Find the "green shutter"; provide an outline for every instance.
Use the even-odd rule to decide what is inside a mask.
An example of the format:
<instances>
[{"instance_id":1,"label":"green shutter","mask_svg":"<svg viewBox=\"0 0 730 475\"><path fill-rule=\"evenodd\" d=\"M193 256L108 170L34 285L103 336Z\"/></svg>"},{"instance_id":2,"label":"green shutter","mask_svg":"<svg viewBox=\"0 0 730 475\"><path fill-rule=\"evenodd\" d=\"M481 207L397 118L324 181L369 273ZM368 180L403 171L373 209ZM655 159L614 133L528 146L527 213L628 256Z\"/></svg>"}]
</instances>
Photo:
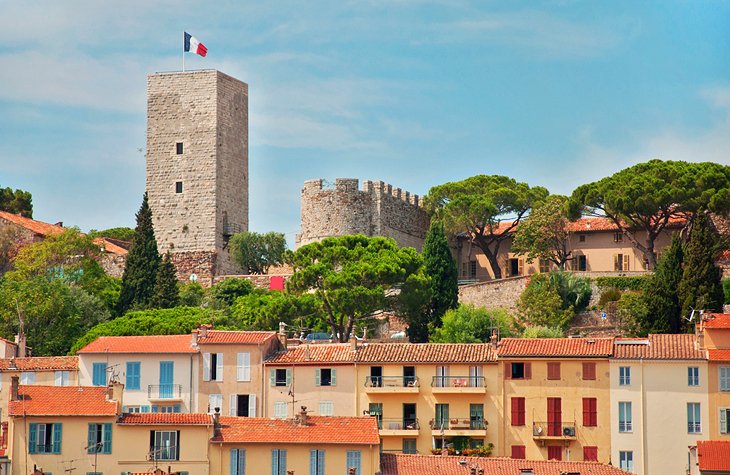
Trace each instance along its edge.
<instances>
[{"instance_id":1,"label":"green shutter","mask_svg":"<svg viewBox=\"0 0 730 475\"><path fill-rule=\"evenodd\" d=\"M321 369L317 368L315 370L315 385L317 386L321 386Z\"/></svg>"},{"instance_id":2,"label":"green shutter","mask_svg":"<svg viewBox=\"0 0 730 475\"><path fill-rule=\"evenodd\" d=\"M112 423L105 423L103 426L103 453L108 454L112 453Z\"/></svg>"},{"instance_id":3,"label":"green shutter","mask_svg":"<svg viewBox=\"0 0 730 475\"><path fill-rule=\"evenodd\" d=\"M290 386L291 385L292 377L292 369L286 369L286 386Z\"/></svg>"},{"instance_id":4,"label":"green shutter","mask_svg":"<svg viewBox=\"0 0 730 475\"><path fill-rule=\"evenodd\" d=\"M331 369L331 386L336 386L337 377L336 376L336 369L332 368L334 369Z\"/></svg>"},{"instance_id":5,"label":"green shutter","mask_svg":"<svg viewBox=\"0 0 730 475\"><path fill-rule=\"evenodd\" d=\"M29 450L28 448L29 453L33 454L37 452L37 424L32 422L29 426Z\"/></svg>"},{"instance_id":6,"label":"green shutter","mask_svg":"<svg viewBox=\"0 0 730 475\"><path fill-rule=\"evenodd\" d=\"M270 369L270 386L275 386L276 384L276 370L274 369Z\"/></svg>"},{"instance_id":7,"label":"green shutter","mask_svg":"<svg viewBox=\"0 0 730 475\"><path fill-rule=\"evenodd\" d=\"M61 454L62 429L62 425L63 424L59 423L52 424L53 430L53 454Z\"/></svg>"}]
</instances>

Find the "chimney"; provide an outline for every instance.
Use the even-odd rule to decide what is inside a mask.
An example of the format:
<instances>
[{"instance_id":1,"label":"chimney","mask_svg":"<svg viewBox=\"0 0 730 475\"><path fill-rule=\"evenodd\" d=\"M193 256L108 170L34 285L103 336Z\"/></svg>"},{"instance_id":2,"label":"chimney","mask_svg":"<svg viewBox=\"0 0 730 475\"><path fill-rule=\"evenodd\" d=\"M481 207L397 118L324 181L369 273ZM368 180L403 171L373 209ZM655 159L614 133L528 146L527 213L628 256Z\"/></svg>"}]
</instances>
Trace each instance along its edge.
<instances>
[{"instance_id":1,"label":"chimney","mask_svg":"<svg viewBox=\"0 0 730 475\"><path fill-rule=\"evenodd\" d=\"M220 421L220 408L216 407L213 416L213 436L214 438L218 438L222 436L222 430L221 432L222 427Z\"/></svg>"},{"instance_id":2,"label":"chimney","mask_svg":"<svg viewBox=\"0 0 730 475\"><path fill-rule=\"evenodd\" d=\"M354 353L357 349L357 339L354 333L351 333L349 341L352 350Z\"/></svg>"},{"instance_id":3,"label":"chimney","mask_svg":"<svg viewBox=\"0 0 730 475\"><path fill-rule=\"evenodd\" d=\"M311 358L310 352L310 348L309 343L306 343L305 346L305 361L309 361Z\"/></svg>"},{"instance_id":4,"label":"chimney","mask_svg":"<svg viewBox=\"0 0 730 475\"><path fill-rule=\"evenodd\" d=\"M199 330L195 329L193 329L191 334L192 338L192 347L194 348L198 346L199 332Z\"/></svg>"},{"instance_id":5,"label":"chimney","mask_svg":"<svg viewBox=\"0 0 730 475\"><path fill-rule=\"evenodd\" d=\"M287 336L286 327L287 325L283 322L279 322L279 330L277 334L278 339L281 347L285 350L287 349Z\"/></svg>"},{"instance_id":6,"label":"chimney","mask_svg":"<svg viewBox=\"0 0 730 475\"><path fill-rule=\"evenodd\" d=\"M301 410L299 414L297 416L297 422L299 426L304 427L308 426L308 415L306 410L306 406L301 406Z\"/></svg>"},{"instance_id":7,"label":"chimney","mask_svg":"<svg viewBox=\"0 0 730 475\"><path fill-rule=\"evenodd\" d=\"M208 337L208 331L212 329L214 327L210 324L201 324L199 327L199 337L200 339L204 339Z\"/></svg>"},{"instance_id":8,"label":"chimney","mask_svg":"<svg viewBox=\"0 0 730 475\"><path fill-rule=\"evenodd\" d=\"M490 338L490 342L493 348L496 348L497 346L498 338L496 332L496 330L493 330Z\"/></svg>"},{"instance_id":9,"label":"chimney","mask_svg":"<svg viewBox=\"0 0 730 475\"><path fill-rule=\"evenodd\" d=\"M21 357L26 357L27 350L26 347L27 342L25 334L21 330L15 337L15 341L17 345L17 356L23 358Z\"/></svg>"},{"instance_id":10,"label":"chimney","mask_svg":"<svg viewBox=\"0 0 730 475\"><path fill-rule=\"evenodd\" d=\"M116 381L110 381L110 382L107 388L106 399L117 403L117 415L122 415L123 391L124 387L123 383Z\"/></svg>"},{"instance_id":11,"label":"chimney","mask_svg":"<svg viewBox=\"0 0 730 475\"><path fill-rule=\"evenodd\" d=\"M19 377L17 376L12 376L11 379L11 388L10 393L11 401L18 401L19 399Z\"/></svg>"}]
</instances>

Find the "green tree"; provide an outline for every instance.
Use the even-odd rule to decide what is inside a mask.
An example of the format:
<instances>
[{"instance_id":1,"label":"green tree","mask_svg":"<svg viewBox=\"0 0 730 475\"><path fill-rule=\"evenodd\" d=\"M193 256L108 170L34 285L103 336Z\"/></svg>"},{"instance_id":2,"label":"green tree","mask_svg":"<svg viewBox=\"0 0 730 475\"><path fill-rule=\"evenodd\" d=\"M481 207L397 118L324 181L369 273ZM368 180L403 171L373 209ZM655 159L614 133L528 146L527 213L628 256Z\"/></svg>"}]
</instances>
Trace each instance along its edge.
<instances>
[{"instance_id":1,"label":"green tree","mask_svg":"<svg viewBox=\"0 0 730 475\"><path fill-rule=\"evenodd\" d=\"M229 242L234 260L243 268L246 274L264 274L268 271L269 267L282 264L287 250L286 241L283 233L270 232L263 234L252 232L243 232L234 235Z\"/></svg>"},{"instance_id":2,"label":"green tree","mask_svg":"<svg viewBox=\"0 0 730 475\"><path fill-rule=\"evenodd\" d=\"M415 343L424 343L429 341L429 334L435 326L432 305L433 299L430 284L432 280L422 272L410 274L400 288L399 298L395 302L394 309L399 317L400 317L408 324L407 333L410 342ZM438 323L440 326L440 318Z\"/></svg>"},{"instance_id":3,"label":"green tree","mask_svg":"<svg viewBox=\"0 0 730 475\"><path fill-rule=\"evenodd\" d=\"M132 308L146 308L151 304L154 293L158 269L161 259L159 254L152 221L152 213L149 207L147 194L145 192L141 206L136 216L136 225L134 237L128 253L116 312L120 315Z\"/></svg>"},{"instance_id":4,"label":"green tree","mask_svg":"<svg viewBox=\"0 0 730 475\"><path fill-rule=\"evenodd\" d=\"M633 335L646 336L647 332L643 327L643 322L648 321L648 309L646 296L643 292L637 291L625 291L616 304L616 313L618 324L618 329L623 333L627 335Z\"/></svg>"},{"instance_id":5,"label":"green tree","mask_svg":"<svg viewBox=\"0 0 730 475\"><path fill-rule=\"evenodd\" d=\"M427 205L444 224L447 230L452 233L464 232L473 243L484 252L494 276L497 280L503 276L498 259L499 251L503 242L511 237L520 222L533 206L548 196L548 191L542 187L532 187L508 177L495 175L479 175L457 182L451 182L432 187L426 198Z\"/></svg>"},{"instance_id":6,"label":"green tree","mask_svg":"<svg viewBox=\"0 0 730 475\"><path fill-rule=\"evenodd\" d=\"M530 282L520 296L517 305L518 311L523 324L527 326L544 326L565 329L574 316L574 307L565 303L553 281L545 274L534 274Z\"/></svg>"},{"instance_id":7,"label":"green tree","mask_svg":"<svg viewBox=\"0 0 730 475\"><path fill-rule=\"evenodd\" d=\"M679 236L674 234L670 245L660 257L655 271L649 282L645 292L647 308L646 321L641 323L640 330L642 334L655 333L679 333L683 331L680 302L677 293L683 273L682 269L684 252L682 242Z\"/></svg>"},{"instance_id":8,"label":"green tree","mask_svg":"<svg viewBox=\"0 0 730 475\"><path fill-rule=\"evenodd\" d=\"M374 313L383 310L393 308L399 300L405 298L404 289L400 288L412 275L424 272L421 256L412 248L398 248L394 240L381 237L368 238L361 234L329 238L300 247L290 257L294 272L287 284L288 290L296 294L312 293L317 297L326 322L339 342L346 342L357 325L365 324L372 318Z\"/></svg>"},{"instance_id":9,"label":"green tree","mask_svg":"<svg viewBox=\"0 0 730 475\"><path fill-rule=\"evenodd\" d=\"M568 198L560 195L551 195L533 209L528 217L517 227L511 247L511 251L518 254L526 254L528 264L537 259L548 260L555 264L559 269L564 270L567 262L573 259L568 240L570 235L568 213Z\"/></svg>"},{"instance_id":10,"label":"green tree","mask_svg":"<svg viewBox=\"0 0 730 475\"><path fill-rule=\"evenodd\" d=\"M425 273L430 279L430 287L431 297L429 323L433 328L441 327L441 319L445 312L458 306L458 271L445 234L443 224L434 220L431 224L425 240L422 254L423 256ZM426 341L424 338L418 341Z\"/></svg>"},{"instance_id":11,"label":"green tree","mask_svg":"<svg viewBox=\"0 0 730 475\"><path fill-rule=\"evenodd\" d=\"M707 209L721 214L730 210L730 167L714 163L690 163L679 161L652 160L625 169L596 182L579 186L573 193L571 199L571 213L574 218L582 212L596 216L607 216L635 247L643 253L650 269L656 268L655 241L665 228L676 219L690 219L698 210Z\"/></svg>"},{"instance_id":12,"label":"green tree","mask_svg":"<svg viewBox=\"0 0 730 475\"><path fill-rule=\"evenodd\" d=\"M435 329L432 338L432 342L447 343L474 343L489 342L493 331L497 332L501 338L514 336L513 321L505 309L487 309L466 304L461 304L455 309L450 309L444 314L442 327Z\"/></svg>"},{"instance_id":13,"label":"green tree","mask_svg":"<svg viewBox=\"0 0 730 475\"><path fill-rule=\"evenodd\" d=\"M237 298L250 294L254 289L253 285L249 280L241 278L227 278L212 287L211 292L213 298L220 306L229 307L234 304Z\"/></svg>"},{"instance_id":14,"label":"green tree","mask_svg":"<svg viewBox=\"0 0 730 475\"><path fill-rule=\"evenodd\" d=\"M526 327L522 335L522 338L561 338L565 337L565 333L562 329L557 327L537 326Z\"/></svg>"},{"instance_id":15,"label":"green tree","mask_svg":"<svg viewBox=\"0 0 730 475\"><path fill-rule=\"evenodd\" d=\"M6 226L0 228L0 278L6 272L12 269L12 262L19 249L20 234L18 228L14 226Z\"/></svg>"},{"instance_id":16,"label":"green tree","mask_svg":"<svg viewBox=\"0 0 730 475\"><path fill-rule=\"evenodd\" d=\"M25 217L32 218L32 196L30 192L24 191L19 189L13 190L8 187L4 188L0 188L0 211L6 211L11 213L18 214Z\"/></svg>"},{"instance_id":17,"label":"green tree","mask_svg":"<svg viewBox=\"0 0 730 475\"><path fill-rule=\"evenodd\" d=\"M88 233L90 237L95 238L103 237L127 242L131 242L134 237L134 229L126 227L116 227L103 230L95 230L93 229Z\"/></svg>"},{"instance_id":18,"label":"green tree","mask_svg":"<svg viewBox=\"0 0 730 475\"><path fill-rule=\"evenodd\" d=\"M681 314L688 317L692 308L699 310L714 311L722 311L724 296L721 280L723 271L716 265L716 259L720 250L720 244L719 236L706 213L700 212L696 216L692 224L684 256L682 277L678 287L678 296L681 307Z\"/></svg>"},{"instance_id":19,"label":"green tree","mask_svg":"<svg viewBox=\"0 0 730 475\"><path fill-rule=\"evenodd\" d=\"M255 330L277 330L279 323L283 322L301 332L322 332L328 329L325 320L321 302L312 294L293 295L279 291L270 291L256 290L248 294L237 298L231 309L231 315L233 319L245 328Z\"/></svg>"},{"instance_id":20,"label":"green tree","mask_svg":"<svg viewBox=\"0 0 730 475\"><path fill-rule=\"evenodd\" d=\"M171 259L171 255L168 251L164 256L158 269L152 304L152 308L171 308L176 306L179 302L179 293L177 275L176 269Z\"/></svg>"},{"instance_id":21,"label":"green tree","mask_svg":"<svg viewBox=\"0 0 730 475\"><path fill-rule=\"evenodd\" d=\"M207 293L200 283L196 282L188 282L179 284L179 299L178 306L196 307L205 304L207 305L206 301Z\"/></svg>"},{"instance_id":22,"label":"green tree","mask_svg":"<svg viewBox=\"0 0 730 475\"><path fill-rule=\"evenodd\" d=\"M724 292L724 303L726 304L730 304L730 278L727 278L722 281L723 288Z\"/></svg>"}]
</instances>

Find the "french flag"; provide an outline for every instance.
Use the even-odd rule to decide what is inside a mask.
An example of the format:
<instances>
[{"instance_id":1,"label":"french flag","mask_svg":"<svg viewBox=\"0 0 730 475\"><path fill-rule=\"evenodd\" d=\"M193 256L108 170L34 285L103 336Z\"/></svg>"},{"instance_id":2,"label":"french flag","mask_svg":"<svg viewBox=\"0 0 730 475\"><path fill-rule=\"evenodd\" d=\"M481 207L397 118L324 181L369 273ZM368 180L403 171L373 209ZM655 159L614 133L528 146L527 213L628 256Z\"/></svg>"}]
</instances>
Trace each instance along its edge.
<instances>
[{"instance_id":1,"label":"french flag","mask_svg":"<svg viewBox=\"0 0 730 475\"><path fill-rule=\"evenodd\" d=\"M188 33L184 31L184 52L192 52L201 56L205 57L207 53L207 48L194 37Z\"/></svg>"}]
</instances>

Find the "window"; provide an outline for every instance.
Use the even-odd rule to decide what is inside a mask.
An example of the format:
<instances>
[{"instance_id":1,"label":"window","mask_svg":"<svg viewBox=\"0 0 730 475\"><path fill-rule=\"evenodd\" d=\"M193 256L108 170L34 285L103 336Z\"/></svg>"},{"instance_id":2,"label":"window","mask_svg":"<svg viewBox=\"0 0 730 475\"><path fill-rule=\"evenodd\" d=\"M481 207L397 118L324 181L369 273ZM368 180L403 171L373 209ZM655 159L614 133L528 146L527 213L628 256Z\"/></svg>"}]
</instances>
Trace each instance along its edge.
<instances>
[{"instance_id":1,"label":"window","mask_svg":"<svg viewBox=\"0 0 730 475\"><path fill-rule=\"evenodd\" d=\"M350 474L349 473L349 469L354 468L356 469L355 474L358 475L362 475L361 466L361 451L354 451L348 450L346 453L346 473Z\"/></svg>"},{"instance_id":2,"label":"window","mask_svg":"<svg viewBox=\"0 0 730 475\"><path fill-rule=\"evenodd\" d=\"M310 475L325 475L325 450L310 449Z\"/></svg>"},{"instance_id":3,"label":"window","mask_svg":"<svg viewBox=\"0 0 730 475\"><path fill-rule=\"evenodd\" d=\"M586 235L582 234L580 235L579 236L579 242L585 242L586 240Z\"/></svg>"},{"instance_id":4,"label":"window","mask_svg":"<svg viewBox=\"0 0 730 475\"><path fill-rule=\"evenodd\" d=\"M472 279L476 278L477 270L477 261L475 260L470 260L469 263L469 277Z\"/></svg>"},{"instance_id":5,"label":"window","mask_svg":"<svg viewBox=\"0 0 730 475\"><path fill-rule=\"evenodd\" d=\"M292 376L291 369L270 369L270 386L288 386L291 384L291 380Z\"/></svg>"},{"instance_id":6,"label":"window","mask_svg":"<svg viewBox=\"0 0 730 475\"><path fill-rule=\"evenodd\" d=\"M525 426L525 397L511 397L511 426Z\"/></svg>"},{"instance_id":7,"label":"window","mask_svg":"<svg viewBox=\"0 0 730 475\"><path fill-rule=\"evenodd\" d=\"M578 255L576 259L577 267L576 271L587 271L587 256L585 255Z\"/></svg>"},{"instance_id":8,"label":"window","mask_svg":"<svg viewBox=\"0 0 730 475\"><path fill-rule=\"evenodd\" d=\"M150 431L150 460L166 460L170 461L175 460L179 460L179 431Z\"/></svg>"},{"instance_id":9,"label":"window","mask_svg":"<svg viewBox=\"0 0 730 475\"><path fill-rule=\"evenodd\" d=\"M128 413L140 413L141 411L141 406L126 406L123 408L123 412Z\"/></svg>"},{"instance_id":10,"label":"window","mask_svg":"<svg viewBox=\"0 0 730 475\"><path fill-rule=\"evenodd\" d=\"M539 272L542 273L549 273L550 271L551 264L550 260L546 259L540 259L539 262Z\"/></svg>"},{"instance_id":11,"label":"window","mask_svg":"<svg viewBox=\"0 0 730 475\"><path fill-rule=\"evenodd\" d=\"M434 387L449 387L449 366L436 366L436 378L434 382L435 383Z\"/></svg>"},{"instance_id":12,"label":"window","mask_svg":"<svg viewBox=\"0 0 730 475\"><path fill-rule=\"evenodd\" d=\"M524 259L514 258L510 258L508 261L508 276L516 276L523 275L524 271L523 267L524 263Z\"/></svg>"},{"instance_id":13,"label":"window","mask_svg":"<svg viewBox=\"0 0 730 475\"><path fill-rule=\"evenodd\" d=\"M272 449L272 466L271 475L286 475L287 461L287 451L284 449Z\"/></svg>"},{"instance_id":14,"label":"window","mask_svg":"<svg viewBox=\"0 0 730 475\"><path fill-rule=\"evenodd\" d=\"M251 362L250 353L246 352L237 353L237 381L251 381Z\"/></svg>"},{"instance_id":15,"label":"window","mask_svg":"<svg viewBox=\"0 0 730 475\"><path fill-rule=\"evenodd\" d=\"M449 428L449 404L441 404L437 403L435 406L435 412L434 429L440 430Z\"/></svg>"},{"instance_id":16,"label":"window","mask_svg":"<svg viewBox=\"0 0 730 475\"><path fill-rule=\"evenodd\" d=\"M230 394L230 416L247 417L256 417L257 409L256 394Z\"/></svg>"},{"instance_id":17,"label":"window","mask_svg":"<svg viewBox=\"0 0 730 475\"><path fill-rule=\"evenodd\" d=\"M402 452L405 454L416 454L417 452L417 439L411 438L404 438L403 441L402 448Z\"/></svg>"},{"instance_id":18,"label":"window","mask_svg":"<svg viewBox=\"0 0 730 475\"><path fill-rule=\"evenodd\" d=\"M613 238L614 242L623 242L623 233L621 232L615 232Z\"/></svg>"},{"instance_id":19,"label":"window","mask_svg":"<svg viewBox=\"0 0 730 475\"><path fill-rule=\"evenodd\" d=\"M692 434L697 433L701 433L701 422L700 403L687 403L687 415L688 433Z\"/></svg>"},{"instance_id":20,"label":"window","mask_svg":"<svg viewBox=\"0 0 730 475\"><path fill-rule=\"evenodd\" d=\"M126 362L126 390L140 390L140 384L141 362Z\"/></svg>"},{"instance_id":21,"label":"window","mask_svg":"<svg viewBox=\"0 0 730 475\"><path fill-rule=\"evenodd\" d=\"M106 386L107 383L106 378L106 369L107 371L106 363L93 363L92 372L93 370L92 379L92 386Z\"/></svg>"},{"instance_id":22,"label":"window","mask_svg":"<svg viewBox=\"0 0 730 475\"><path fill-rule=\"evenodd\" d=\"M560 446L548 446L548 460L562 460L562 447Z\"/></svg>"},{"instance_id":23,"label":"window","mask_svg":"<svg viewBox=\"0 0 730 475\"><path fill-rule=\"evenodd\" d=\"M70 384L70 371L66 371L60 370L62 371L55 371L55 378L54 378L56 387L57 386L69 386Z\"/></svg>"},{"instance_id":24,"label":"window","mask_svg":"<svg viewBox=\"0 0 730 475\"><path fill-rule=\"evenodd\" d=\"M223 381L223 353L203 353L203 381Z\"/></svg>"},{"instance_id":25,"label":"window","mask_svg":"<svg viewBox=\"0 0 730 475\"><path fill-rule=\"evenodd\" d=\"M470 410L470 429L477 430L486 429L484 418L484 408L483 404L470 404L469 408Z\"/></svg>"},{"instance_id":26,"label":"window","mask_svg":"<svg viewBox=\"0 0 730 475\"><path fill-rule=\"evenodd\" d=\"M584 446L583 449L583 457L584 461L592 461L597 462L598 460L598 447L594 446Z\"/></svg>"},{"instance_id":27,"label":"window","mask_svg":"<svg viewBox=\"0 0 730 475\"><path fill-rule=\"evenodd\" d=\"M33 372L21 372L20 380L20 384L26 385L30 385L35 384L35 373Z\"/></svg>"},{"instance_id":28,"label":"window","mask_svg":"<svg viewBox=\"0 0 730 475\"><path fill-rule=\"evenodd\" d=\"M214 412L217 407L221 413L222 411L223 394L209 394L208 412L210 413Z\"/></svg>"},{"instance_id":29,"label":"window","mask_svg":"<svg viewBox=\"0 0 730 475\"><path fill-rule=\"evenodd\" d=\"M619 468L629 472L633 472L633 451L619 451Z\"/></svg>"},{"instance_id":30,"label":"window","mask_svg":"<svg viewBox=\"0 0 730 475\"><path fill-rule=\"evenodd\" d=\"M531 363L511 363L509 377L509 379L531 379Z\"/></svg>"},{"instance_id":31,"label":"window","mask_svg":"<svg viewBox=\"0 0 730 475\"><path fill-rule=\"evenodd\" d=\"M591 362L589 363L585 362L582 364L583 370L583 380L596 380L596 363Z\"/></svg>"},{"instance_id":32,"label":"window","mask_svg":"<svg viewBox=\"0 0 730 475\"><path fill-rule=\"evenodd\" d=\"M619 402L619 432L632 432L632 402Z\"/></svg>"},{"instance_id":33,"label":"window","mask_svg":"<svg viewBox=\"0 0 730 475\"><path fill-rule=\"evenodd\" d=\"M246 471L246 456L245 449L230 449L230 475L245 475Z\"/></svg>"},{"instance_id":34,"label":"window","mask_svg":"<svg viewBox=\"0 0 730 475\"><path fill-rule=\"evenodd\" d=\"M287 414L288 410L287 407L287 403L282 401L276 401L274 404L274 418L284 419L287 418Z\"/></svg>"},{"instance_id":35,"label":"window","mask_svg":"<svg viewBox=\"0 0 730 475\"><path fill-rule=\"evenodd\" d=\"M181 404L175 404L173 405L151 405L151 413L181 413Z\"/></svg>"},{"instance_id":36,"label":"window","mask_svg":"<svg viewBox=\"0 0 730 475\"><path fill-rule=\"evenodd\" d=\"M319 369L315 369L315 386L336 386L336 370L327 368Z\"/></svg>"},{"instance_id":37,"label":"window","mask_svg":"<svg viewBox=\"0 0 730 475\"><path fill-rule=\"evenodd\" d=\"M61 454L62 429L62 424L58 423L31 423L29 426L29 453L46 453Z\"/></svg>"},{"instance_id":38,"label":"window","mask_svg":"<svg viewBox=\"0 0 730 475\"><path fill-rule=\"evenodd\" d=\"M597 398L583 398L583 425L586 427L597 427Z\"/></svg>"},{"instance_id":39,"label":"window","mask_svg":"<svg viewBox=\"0 0 730 475\"><path fill-rule=\"evenodd\" d=\"M376 417L378 424L379 429L382 429L383 405L382 403L369 403L368 414L372 417Z\"/></svg>"},{"instance_id":40,"label":"window","mask_svg":"<svg viewBox=\"0 0 730 475\"><path fill-rule=\"evenodd\" d=\"M630 271L629 267L630 257L628 254L614 254L614 271Z\"/></svg>"},{"instance_id":41,"label":"window","mask_svg":"<svg viewBox=\"0 0 730 475\"><path fill-rule=\"evenodd\" d=\"M719 386L721 391L730 391L730 366L719 366Z\"/></svg>"},{"instance_id":42,"label":"window","mask_svg":"<svg viewBox=\"0 0 730 475\"><path fill-rule=\"evenodd\" d=\"M725 434L730 433L730 408L720 408L720 433Z\"/></svg>"},{"instance_id":43,"label":"window","mask_svg":"<svg viewBox=\"0 0 730 475\"><path fill-rule=\"evenodd\" d=\"M688 367L688 386L699 386L699 368L697 367Z\"/></svg>"},{"instance_id":44,"label":"window","mask_svg":"<svg viewBox=\"0 0 730 475\"><path fill-rule=\"evenodd\" d=\"M547 362L547 380L561 380L560 371L560 362Z\"/></svg>"},{"instance_id":45,"label":"window","mask_svg":"<svg viewBox=\"0 0 730 475\"><path fill-rule=\"evenodd\" d=\"M183 153L183 143L181 142L177 142L176 145L176 154L178 155L182 155Z\"/></svg>"},{"instance_id":46,"label":"window","mask_svg":"<svg viewBox=\"0 0 730 475\"><path fill-rule=\"evenodd\" d=\"M511 446L511 458L516 459L525 459L526 457L526 449L524 445L515 445Z\"/></svg>"},{"instance_id":47,"label":"window","mask_svg":"<svg viewBox=\"0 0 730 475\"><path fill-rule=\"evenodd\" d=\"M624 386L630 385L631 383L631 376L630 367L619 367L619 385Z\"/></svg>"},{"instance_id":48,"label":"window","mask_svg":"<svg viewBox=\"0 0 730 475\"><path fill-rule=\"evenodd\" d=\"M175 182L175 191L178 195L179 194L183 192L183 183L182 181L179 181Z\"/></svg>"},{"instance_id":49,"label":"window","mask_svg":"<svg viewBox=\"0 0 730 475\"><path fill-rule=\"evenodd\" d=\"M333 416L333 402L331 401L320 401L319 403L319 407L320 415L323 416Z\"/></svg>"},{"instance_id":50,"label":"window","mask_svg":"<svg viewBox=\"0 0 730 475\"><path fill-rule=\"evenodd\" d=\"M88 428L87 451L88 454L93 454L97 453L108 454L112 454L112 423L106 423L101 424L97 423L89 423Z\"/></svg>"}]
</instances>

